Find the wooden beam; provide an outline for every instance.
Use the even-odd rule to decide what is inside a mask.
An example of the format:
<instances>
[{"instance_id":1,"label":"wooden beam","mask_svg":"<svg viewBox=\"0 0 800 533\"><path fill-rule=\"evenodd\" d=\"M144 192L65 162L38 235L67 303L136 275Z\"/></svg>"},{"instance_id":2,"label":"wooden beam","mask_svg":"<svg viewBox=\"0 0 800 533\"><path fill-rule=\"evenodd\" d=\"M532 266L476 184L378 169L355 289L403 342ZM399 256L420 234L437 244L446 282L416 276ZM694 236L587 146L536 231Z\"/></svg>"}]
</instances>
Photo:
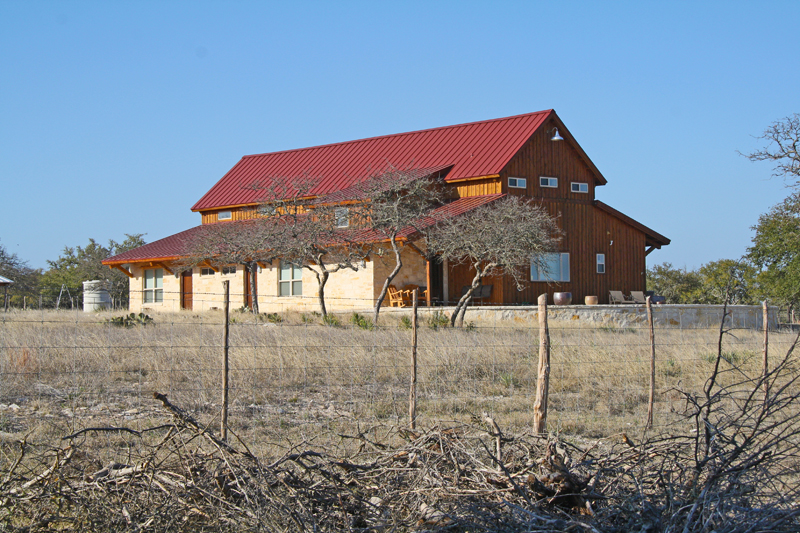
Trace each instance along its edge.
<instances>
[{"instance_id":1,"label":"wooden beam","mask_svg":"<svg viewBox=\"0 0 800 533\"><path fill-rule=\"evenodd\" d=\"M159 266L169 273L170 275L174 275L174 272L166 265L162 262L159 262L155 263L155 266Z\"/></svg>"},{"instance_id":2,"label":"wooden beam","mask_svg":"<svg viewBox=\"0 0 800 533\"><path fill-rule=\"evenodd\" d=\"M130 271L124 268L120 265L108 265L110 269L117 269L123 273L130 278L133 278L134 276Z\"/></svg>"},{"instance_id":3,"label":"wooden beam","mask_svg":"<svg viewBox=\"0 0 800 533\"><path fill-rule=\"evenodd\" d=\"M656 246L650 246L646 251L645 256L649 255L649 254L657 248Z\"/></svg>"},{"instance_id":4,"label":"wooden beam","mask_svg":"<svg viewBox=\"0 0 800 533\"><path fill-rule=\"evenodd\" d=\"M219 273L220 271L220 269L214 266L207 260L202 263L202 264L206 265L208 268L212 269L215 273Z\"/></svg>"},{"instance_id":5,"label":"wooden beam","mask_svg":"<svg viewBox=\"0 0 800 533\"><path fill-rule=\"evenodd\" d=\"M256 261L256 263L260 268L265 269L267 268L267 263L262 261Z\"/></svg>"}]
</instances>

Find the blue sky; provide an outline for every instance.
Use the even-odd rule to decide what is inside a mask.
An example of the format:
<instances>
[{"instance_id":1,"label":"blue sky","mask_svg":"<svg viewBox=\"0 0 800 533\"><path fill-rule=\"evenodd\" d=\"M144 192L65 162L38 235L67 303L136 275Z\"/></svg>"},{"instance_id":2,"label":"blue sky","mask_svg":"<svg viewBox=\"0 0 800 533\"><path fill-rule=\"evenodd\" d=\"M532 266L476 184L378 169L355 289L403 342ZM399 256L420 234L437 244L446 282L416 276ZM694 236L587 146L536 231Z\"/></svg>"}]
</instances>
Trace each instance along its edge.
<instances>
[{"instance_id":1,"label":"blue sky","mask_svg":"<svg viewBox=\"0 0 800 533\"><path fill-rule=\"evenodd\" d=\"M753 163L738 154L760 147L756 138L769 124L800 110L800 66L797 31L800 2L389 2L81 2L6 1L0 6L0 244L37 268L58 257L63 247L124 239L124 233L145 233L148 243L199 224L200 216L189 209L241 156L506 116L554 108L608 181L596 197L672 239L672 244L648 256L649 265L666 261L691 269L713 260L742 256L759 215L789 194L782 179L772 178L770 164Z\"/></svg>"}]
</instances>

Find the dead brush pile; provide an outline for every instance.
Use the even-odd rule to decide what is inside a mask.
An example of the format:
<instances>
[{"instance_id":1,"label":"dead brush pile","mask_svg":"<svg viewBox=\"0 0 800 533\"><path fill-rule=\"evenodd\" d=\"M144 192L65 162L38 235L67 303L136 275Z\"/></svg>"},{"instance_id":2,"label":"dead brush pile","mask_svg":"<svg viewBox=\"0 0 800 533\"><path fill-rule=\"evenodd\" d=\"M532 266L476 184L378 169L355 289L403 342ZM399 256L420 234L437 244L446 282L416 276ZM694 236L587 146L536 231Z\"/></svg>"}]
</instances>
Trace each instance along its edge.
<instances>
[{"instance_id":1,"label":"dead brush pile","mask_svg":"<svg viewBox=\"0 0 800 533\"><path fill-rule=\"evenodd\" d=\"M242 442L225 443L162 395L154 394L171 418L169 423L138 431L126 428L86 428L64 438L64 446L46 448L24 442L4 444L0 482L0 531L53 531L342 531L365 532L399 531L598 532L787 532L800 530L799 487L800 428L796 412L798 372L788 358L764 378L720 386L713 375L703 395L686 395L685 426L668 437L651 438L638 444L624 434L613 441L568 442L557 437L531 434L505 435L488 414L470 424L414 431L402 428L369 430L339 437L354 445L346 456L336 456L306 440L268 464L255 457ZM92 441L112 433L130 437L129 445L117 450L118 461L100 464Z\"/></svg>"}]
</instances>

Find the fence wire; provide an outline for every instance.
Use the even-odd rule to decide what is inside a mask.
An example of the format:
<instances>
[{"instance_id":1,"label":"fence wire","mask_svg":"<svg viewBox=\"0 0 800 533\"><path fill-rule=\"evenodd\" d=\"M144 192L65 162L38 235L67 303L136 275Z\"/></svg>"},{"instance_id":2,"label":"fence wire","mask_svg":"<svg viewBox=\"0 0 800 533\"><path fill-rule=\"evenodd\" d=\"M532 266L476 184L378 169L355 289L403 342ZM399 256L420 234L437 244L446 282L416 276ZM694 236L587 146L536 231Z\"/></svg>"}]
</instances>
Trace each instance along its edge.
<instances>
[{"instance_id":1,"label":"fence wire","mask_svg":"<svg viewBox=\"0 0 800 533\"><path fill-rule=\"evenodd\" d=\"M68 432L103 424L142 429L159 416L153 393L160 392L213 428L220 423L224 315L221 310L167 312L153 308L125 323L122 311L85 312L47 309L10 309L0 315L0 431L5 433ZM408 426L412 339L409 308L383 308L378 326L372 325L370 308L348 308L349 301L330 301L333 310L326 321L315 310L316 300L277 306L267 298L259 303L269 311L256 315L244 309L230 313L230 429L253 447L264 441L299 440L323 432L333 435L358 435L366 426ZM480 418L485 411L508 430L531 427L536 389L539 346L538 321L530 315L474 307L467 311L466 328L449 328L446 318L451 308L433 308L420 310L417 355L417 424L430 426ZM615 318L598 307L595 320L572 319L569 314L550 320L551 364L547 426L550 431L597 437L641 430L646 422L650 381L650 332L646 322ZM655 430L680 423L686 393L700 393L716 359L720 323L656 324L656 373ZM732 375L759 375L765 338L757 321L750 327L728 328L723 338L722 367ZM769 348L773 358L782 357L795 337L789 331L771 331ZM195 294L195 305L204 298Z\"/></svg>"}]
</instances>

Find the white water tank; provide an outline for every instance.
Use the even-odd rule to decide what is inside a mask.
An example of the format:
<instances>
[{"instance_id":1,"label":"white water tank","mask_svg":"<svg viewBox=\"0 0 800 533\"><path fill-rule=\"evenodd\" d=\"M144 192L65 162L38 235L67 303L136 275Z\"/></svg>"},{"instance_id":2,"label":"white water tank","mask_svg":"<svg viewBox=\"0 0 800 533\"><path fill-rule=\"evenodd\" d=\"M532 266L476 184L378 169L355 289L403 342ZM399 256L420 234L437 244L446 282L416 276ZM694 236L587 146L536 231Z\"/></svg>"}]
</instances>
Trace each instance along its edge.
<instances>
[{"instance_id":1,"label":"white water tank","mask_svg":"<svg viewBox=\"0 0 800 533\"><path fill-rule=\"evenodd\" d=\"M111 297L108 290L109 284L107 281L99 280L83 281L83 302L84 312L90 312L98 310L110 309L112 305Z\"/></svg>"}]
</instances>

